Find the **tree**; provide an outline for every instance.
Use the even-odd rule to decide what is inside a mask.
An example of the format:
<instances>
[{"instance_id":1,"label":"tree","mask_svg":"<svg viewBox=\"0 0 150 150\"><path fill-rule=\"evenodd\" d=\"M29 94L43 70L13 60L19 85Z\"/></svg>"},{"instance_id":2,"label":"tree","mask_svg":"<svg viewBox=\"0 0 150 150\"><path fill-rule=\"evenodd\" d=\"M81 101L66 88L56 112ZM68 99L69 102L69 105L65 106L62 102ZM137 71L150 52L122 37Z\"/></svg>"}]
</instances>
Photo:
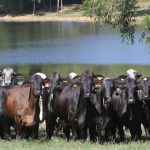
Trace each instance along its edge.
<instances>
[{"instance_id":1,"label":"tree","mask_svg":"<svg viewBox=\"0 0 150 150\"><path fill-rule=\"evenodd\" d=\"M150 31L150 16L148 15L146 15L144 19L143 23L145 30L145 31L149 33ZM146 38L146 43L150 45L150 35L146 36L146 37L145 40ZM145 37L145 33L143 33L143 37L141 38L144 38Z\"/></svg>"},{"instance_id":2,"label":"tree","mask_svg":"<svg viewBox=\"0 0 150 150\"><path fill-rule=\"evenodd\" d=\"M134 42L134 38L135 20L134 18L136 14L136 8L137 10L136 4L137 6L137 0L84 0L83 5L84 11L85 9L85 14L91 17L94 17L97 22L101 24L111 24L114 28L117 24L119 26L121 34L121 37L123 38L123 42L125 40L129 41L130 40L132 44Z\"/></svg>"}]
</instances>

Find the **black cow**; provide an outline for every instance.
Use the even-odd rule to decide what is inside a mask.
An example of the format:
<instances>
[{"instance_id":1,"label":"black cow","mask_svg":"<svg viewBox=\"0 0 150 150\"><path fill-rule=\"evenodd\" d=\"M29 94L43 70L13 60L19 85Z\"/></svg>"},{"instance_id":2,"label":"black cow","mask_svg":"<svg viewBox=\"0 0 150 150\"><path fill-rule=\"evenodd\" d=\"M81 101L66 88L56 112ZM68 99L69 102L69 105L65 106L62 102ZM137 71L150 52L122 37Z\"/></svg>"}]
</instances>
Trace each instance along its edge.
<instances>
[{"instance_id":1,"label":"black cow","mask_svg":"<svg viewBox=\"0 0 150 150\"><path fill-rule=\"evenodd\" d=\"M150 78L146 77L142 78L138 81L138 94L139 98L141 101L141 105L143 109L143 112L142 121L141 121L144 126L146 130L146 135L147 137L149 133L150 135Z\"/></svg>"},{"instance_id":2,"label":"black cow","mask_svg":"<svg viewBox=\"0 0 150 150\"><path fill-rule=\"evenodd\" d=\"M91 94L91 90L92 82L91 77L86 74L88 73L86 73L81 76L81 82L76 82L70 83L67 85L62 84L54 88L53 97L53 98L51 101L51 105L48 106L49 114L47 122L47 134L49 138L51 138L55 126L56 120L58 117L62 120L65 120L68 125L68 127L66 133L68 140L70 137L70 127L72 130L73 138L75 139L79 139L83 138L83 130L85 126L86 117L87 105L87 101L89 97Z\"/></svg>"},{"instance_id":3,"label":"black cow","mask_svg":"<svg viewBox=\"0 0 150 150\"><path fill-rule=\"evenodd\" d=\"M5 94L8 88L9 87L0 87L0 137L3 138L8 139L11 137L8 135L10 135L10 131L9 131L6 132L5 130L9 129L8 130L10 129L6 128L8 129L5 128L7 122L6 118L6 114L5 99ZM5 134L8 133L9 133L9 134Z\"/></svg>"},{"instance_id":4,"label":"black cow","mask_svg":"<svg viewBox=\"0 0 150 150\"><path fill-rule=\"evenodd\" d=\"M105 121L105 127L104 125L105 131L105 140L108 140L112 138L115 139L116 137L116 129L118 129L120 138L120 140L122 140L124 139L124 135L123 126L122 117L126 111L127 109L127 99L126 84L125 80L120 78L121 76L120 77L113 79L106 79L107 83L104 87L107 85L108 89L107 94L108 95L110 100L105 103L104 106L105 113L104 114L106 118Z\"/></svg>"},{"instance_id":5,"label":"black cow","mask_svg":"<svg viewBox=\"0 0 150 150\"><path fill-rule=\"evenodd\" d=\"M87 129L89 129L90 140L93 142L96 142L97 140L99 126L101 122L99 122L99 118L102 113L102 85L104 77L101 75L95 75L90 73L89 77L90 76L92 78L93 82L91 97L87 100L87 106L86 121L84 131L84 139L88 138L87 137Z\"/></svg>"},{"instance_id":6,"label":"black cow","mask_svg":"<svg viewBox=\"0 0 150 150\"><path fill-rule=\"evenodd\" d=\"M124 138L124 134L123 127L124 126L128 127L130 131L132 139L137 139L141 138L141 122L143 115L143 111L142 109L140 100L137 93L137 85L136 80L125 76L126 75L122 75L117 78L113 79L112 87L110 92L111 100L108 104L107 103L105 108L106 112L106 122L105 133L106 139L108 139L109 135L113 135L114 138L115 136L115 131L117 126L118 126L120 138L122 139ZM108 132L112 131L111 132L111 133Z\"/></svg>"}]
</instances>

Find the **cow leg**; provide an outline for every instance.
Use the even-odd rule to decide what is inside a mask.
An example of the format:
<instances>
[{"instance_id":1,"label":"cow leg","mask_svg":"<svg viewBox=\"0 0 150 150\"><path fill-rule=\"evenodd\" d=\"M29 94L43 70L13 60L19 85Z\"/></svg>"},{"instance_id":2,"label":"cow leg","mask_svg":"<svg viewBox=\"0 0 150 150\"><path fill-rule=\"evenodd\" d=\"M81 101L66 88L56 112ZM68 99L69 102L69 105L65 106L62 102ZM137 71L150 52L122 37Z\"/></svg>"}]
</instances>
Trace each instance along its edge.
<instances>
[{"instance_id":1,"label":"cow leg","mask_svg":"<svg viewBox=\"0 0 150 150\"><path fill-rule=\"evenodd\" d=\"M141 123L143 124L145 130L146 136L147 137L149 137L150 133L150 126L149 113L148 114L149 111L149 110L146 112L143 111L141 119ZM147 109L146 106L145 109Z\"/></svg>"},{"instance_id":2,"label":"cow leg","mask_svg":"<svg viewBox=\"0 0 150 150\"><path fill-rule=\"evenodd\" d=\"M136 140L141 139L142 130L141 129L140 125L134 125L130 128L129 129L131 134L131 138L132 140Z\"/></svg>"},{"instance_id":3,"label":"cow leg","mask_svg":"<svg viewBox=\"0 0 150 150\"><path fill-rule=\"evenodd\" d=\"M123 141L125 139L124 128L123 130L123 125L119 125L118 128L119 132L118 130L119 136L120 139L118 140Z\"/></svg>"},{"instance_id":4,"label":"cow leg","mask_svg":"<svg viewBox=\"0 0 150 150\"><path fill-rule=\"evenodd\" d=\"M90 140L93 142L96 142L97 141L96 134L97 136L96 128L96 124L95 120L92 120L90 124L89 131L90 136Z\"/></svg>"},{"instance_id":5,"label":"cow leg","mask_svg":"<svg viewBox=\"0 0 150 150\"><path fill-rule=\"evenodd\" d=\"M70 138L70 125L68 124L66 125L65 125L63 129L63 134L64 132L67 138L68 141Z\"/></svg>"},{"instance_id":6,"label":"cow leg","mask_svg":"<svg viewBox=\"0 0 150 150\"><path fill-rule=\"evenodd\" d=\"M46 130L48 138L51 139L52 136L54 131L55 126L56 118L51 116L51 118L50 116L47 120L46 118Z\"/></svg>"},{"instance_id":7,"label":"cow leg","mask_svg":"<svg viewBox=\"0 0 150 150\"><path fill-rule=\"evenodd\" d=\"M16 130L16 139L20 139L21 137L22 126L21 125L19 121L18 120L17 118L15 123L17 124L15 124Z\"/></svg>"},{"instance_id":8,"label":"cow leg","mask_svg":"<svg viewBox=\"0 0 150 150\"><path fill-rule=\"evenodd\" d=\"M10 140L11 138L11 133L9 121L7 117L5 117L4 126L4 139Z\"/></svg>"},{"instance_id":9,"label":"cow leg","mask_svg":"<svg viewBox=\"0 0 150 150\"><path fill-rule=\"evenodd\" d=\"M85 129L81 127L83 126L77 122L79 121L74 121L72 128L73 127L72 129L73 133L73 139L76 140L82 139L80 138L84 136L80 136L85 134L84 133L83 131L85 131L81 129ZM82 131L83 133L84 134L81 133Z\"/></svg>"},{"instance_id":10,"label":"cow leg","mask_svg":"<svg viewBox=\"0 0 150 150\"><path fill-rule=\"evenodd\" d=\"M0 136L3 140L4 136L4 128L3 124L0 124Z\"/></svg>"},{"instance_id":11,"label":"cow leg","mask_svg":"<svg viewBox=\"0 0 150 150\"><path fill-rule=\"evenodd\" d=\"M83 130L83 140L86 140L87 138L87 126L85 126Z\"/></svg>"},{"instance_id":12,"label":"cow leg","mask_svg":"<svg viewBox=\"0 0 150 150\"><path fill-rule=\"evenodd\" d=\"M33 127L33 133L32 138L34 139L38 139L38 135L39 127L39 123L35 123L37 124Z\"/></svg>"}]
</instances>

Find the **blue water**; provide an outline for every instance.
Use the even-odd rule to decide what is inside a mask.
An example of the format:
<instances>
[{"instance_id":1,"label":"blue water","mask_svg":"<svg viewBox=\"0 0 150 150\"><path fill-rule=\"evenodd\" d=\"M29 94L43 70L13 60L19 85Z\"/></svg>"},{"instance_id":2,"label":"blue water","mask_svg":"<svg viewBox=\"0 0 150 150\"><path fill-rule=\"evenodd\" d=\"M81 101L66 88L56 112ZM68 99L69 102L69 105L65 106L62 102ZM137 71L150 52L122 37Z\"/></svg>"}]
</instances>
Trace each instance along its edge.
<instances>
[{"instance_id":1,"label":"blue water","mask_svg":"<svg viewBox=\"0 0 150 150\"><path fill-rule=\"evenodd\" d=\"M133 45L131 44L123 43L119 33L118 29L113 29L109 27L101 27L99 28L95 25L88 23L68 23L51 22L47 23L14 23L0 24L0 34L4 36L0 36L0 65L7 65L11 64L14 65L37 64L130 64L145 65L150 64L150 52L149 54L150 47L144 42L139 42L140 35L144 31L140 27L136 29L135 36L135 40Z\"/></svg>"}]
</instances>

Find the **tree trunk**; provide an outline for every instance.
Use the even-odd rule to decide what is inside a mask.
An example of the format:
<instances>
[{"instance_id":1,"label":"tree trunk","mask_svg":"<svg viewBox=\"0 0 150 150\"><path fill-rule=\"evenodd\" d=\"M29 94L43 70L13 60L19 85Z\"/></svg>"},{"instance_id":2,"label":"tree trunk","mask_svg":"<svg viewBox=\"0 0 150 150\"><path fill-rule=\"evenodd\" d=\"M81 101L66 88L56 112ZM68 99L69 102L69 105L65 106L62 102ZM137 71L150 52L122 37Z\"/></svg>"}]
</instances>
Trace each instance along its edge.
<instances>
[{"instance_id":1,"label":"tree trunk","mask_svg":"<svg viewBox=\"0 0 150 150\"><path fill-rule=\"evenodd\" d=\"M61 0L61 12L63 8L63 0Z\"/></svg>"},{"instance_id":2,"label":"tree trunk","mask_svg":"<svg viewBox=\"0 0 150 150\"><path fill-rule=\"evenodd\" d=\"M51 0L50 1L49 8L51 13L52 10L51 1Z\"/></svg>"},{"instance_id":3,"label":"tree trunk","mask_svg":"<svg viewBox=\"0 0 150 150\"><path fill-rule=\"evenodd\" d=\"M46 10L46 5L45 0L43 0L43 3Z\"/></svg>"},{"instance_id":4,"label":"tree trunk","mask_svg":"<svg viewBox=\"0 0 150 150\"><path fill-rule=\"evenodd\" d=\"M57 13L59 10L59 0L57 0Z\"/></svg>"},{"instance_id":5,"label":"tree trunk","mask_svg":"<svg viewBox=\"0 0 150 150\"><path fill-rule=\"evenodd\" d=\"M33 17L35 14L35 0L33 0Z\"/></svg>"}]
</instances>

